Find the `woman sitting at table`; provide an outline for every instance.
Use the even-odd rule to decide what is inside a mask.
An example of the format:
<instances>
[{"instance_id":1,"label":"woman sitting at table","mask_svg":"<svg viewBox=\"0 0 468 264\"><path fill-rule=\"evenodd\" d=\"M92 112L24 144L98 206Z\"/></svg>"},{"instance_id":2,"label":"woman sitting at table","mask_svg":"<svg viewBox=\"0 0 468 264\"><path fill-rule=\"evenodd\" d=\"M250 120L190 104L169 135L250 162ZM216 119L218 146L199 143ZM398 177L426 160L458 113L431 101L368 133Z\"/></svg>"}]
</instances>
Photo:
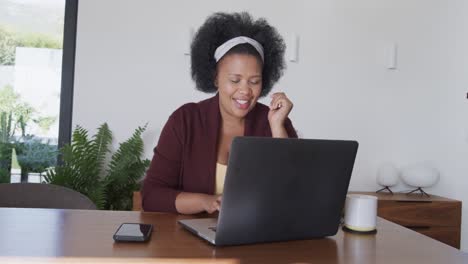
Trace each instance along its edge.
<instances>
[{"instance_id":1,"label":"woman sitting at table","mask_svg":"<svg viewBox=\"0 0 468 264\"><path fill-rule=\"evenodd\" d=\"M215 13L206 20L194 37L191 47L191 74L198 90L208 93L217 93L213 97L197 103L189 103L182 106L170 116L162 131L142 188L142 205L144 211L178 212L184 214L193 214L203 212L212 213L220 209L222 191L231 142L235 136L255 136L284 138L289 137L298 137L288 116L293 106L292 102L281 92L272 94L269 107L257 102L259 98L267 95L281 76L284 68L284 41L274 28L263 19L253 20L249 13Z\"/></svg>"}]
</instances>

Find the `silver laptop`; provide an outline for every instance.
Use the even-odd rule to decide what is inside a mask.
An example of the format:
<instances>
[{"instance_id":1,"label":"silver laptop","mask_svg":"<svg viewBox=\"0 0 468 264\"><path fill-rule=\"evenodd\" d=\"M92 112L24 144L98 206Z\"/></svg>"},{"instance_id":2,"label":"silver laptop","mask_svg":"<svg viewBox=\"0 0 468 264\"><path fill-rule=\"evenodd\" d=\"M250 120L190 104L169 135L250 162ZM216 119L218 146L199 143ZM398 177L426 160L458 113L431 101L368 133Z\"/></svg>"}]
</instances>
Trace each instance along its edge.
<instances>
[{"instance_id":1,"label":"silver laptop","mask_svg":"<svg viewBox=\"0 0 468 264\"><path fill-rule=\"evenodd\" d=\"M300 139L283 139L259 137L236 137L232 143L224 186L223 199L218 219L212 218L179 220L178 222L188 230L215 245L221 246L304 239L317 238L335 235L338 229L341 215L353 168L358 146L357 141Z\"/></svg>"}]
</instances>

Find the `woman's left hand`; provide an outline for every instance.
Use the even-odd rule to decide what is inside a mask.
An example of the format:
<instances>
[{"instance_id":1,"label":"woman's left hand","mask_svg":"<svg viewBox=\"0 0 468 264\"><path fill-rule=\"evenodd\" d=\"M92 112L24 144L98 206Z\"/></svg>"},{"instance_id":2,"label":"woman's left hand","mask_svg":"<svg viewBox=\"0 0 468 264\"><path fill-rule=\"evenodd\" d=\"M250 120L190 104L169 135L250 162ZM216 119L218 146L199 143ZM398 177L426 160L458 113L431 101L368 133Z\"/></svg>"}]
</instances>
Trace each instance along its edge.
<instances>
[{"instance_id":1,"label":"woman's left hand","mask_svg":"<svg viewBox=\"0 0 468 264\"><path fill-rule=\"evenodd\" d=\"M277 128L284 127L284 122L293 108L293 104L283 92L279 92L271 95L272 100L270 104L270 110L268 114L268 118L271 128Z\"/></svg>"}]
</instances>

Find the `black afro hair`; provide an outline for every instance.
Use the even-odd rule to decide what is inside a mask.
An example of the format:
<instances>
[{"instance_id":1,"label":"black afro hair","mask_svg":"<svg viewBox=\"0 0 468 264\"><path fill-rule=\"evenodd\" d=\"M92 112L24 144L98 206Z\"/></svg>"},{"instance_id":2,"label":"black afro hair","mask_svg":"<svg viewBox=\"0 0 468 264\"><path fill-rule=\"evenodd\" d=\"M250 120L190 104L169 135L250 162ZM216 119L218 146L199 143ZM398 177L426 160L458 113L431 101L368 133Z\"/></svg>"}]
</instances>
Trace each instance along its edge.
<instances>
[{"instance_id":1,"label":"black afro hair","mask_svg":"<svg viewBox=\"0 0 468 264\"><path fill-rule=\"evenodd\" d=\"M216 75L216 62L214 58L214 53L217 48L225 42L235 37L242 36L246 36L256 40L263 46L264 52L264 59L262 75L262 89L261 96L266 96L282 75L285 66L284 59L285 44L282 38L274 27L270 26L265 19L254 20L247 12L240 13L215 13L209 17L196 33L191 44L191 75L196 84L196 88L202 92L211 93L218 91L213 82ZM241 44L230 50L227 54L237 53L250 54L260 57L254 48L248 44Z\"/></svg>"}]
</instances>

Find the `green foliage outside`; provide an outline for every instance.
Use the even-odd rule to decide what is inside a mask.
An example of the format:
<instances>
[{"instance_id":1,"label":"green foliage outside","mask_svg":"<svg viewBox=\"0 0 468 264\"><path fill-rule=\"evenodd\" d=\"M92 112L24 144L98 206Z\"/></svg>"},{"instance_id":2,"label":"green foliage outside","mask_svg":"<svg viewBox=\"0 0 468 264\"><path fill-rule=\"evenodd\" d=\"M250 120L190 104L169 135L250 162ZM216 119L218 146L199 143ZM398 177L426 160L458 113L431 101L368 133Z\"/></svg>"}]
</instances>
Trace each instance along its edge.
<instances>
[{"instance_id":1,"label":"green foliage outside","mask_svg":"<svg viewBox=\"0 0 468 264\"><path fill-rule=\"evenodd\" d=\"M50 116L38 116L39 112L26 102L23 101L18 94L14 92L12 86L0 87L0 183L10 181L11 154L14 147L18 152L18 158L25 167L25 171L37 172L41 172L50 165L55 164L56 156L56 146L52 146L42 143L36 139L32 140L27 134L27 126L32 122L36 123L42 131L47 131L55 122L57 118ZM19 32L0 24L0 65L14 65L16 47L46 48L55 49L62 49L63 45L62 39L48 35L28 32ZM23 143L15 141L21 136ZM52 152L55 154L53 163L51 159Z\"/></svg>"},{"instance_id":2,"label":"green foliage outside","mask_svg":"<svg viewBox=\"0 0 468 264\"><path fill-rule=\"evenodd\" d=\"M0 167L0 183L10 183L10 175L9 171L5 168Z\"/></svg>"},{"instance_id":3,"label":"green foliage outside","mask_svg":"<svg viewBox=\"0 0 468 264\"><path fill-rule=\"evenodd\" d=\"M42 173L47 169L56 165L57 157L57 146L52 144L49 139L46 143L39 139L30 136L26 137L24 142L18 143L16 144L16 148L18 152L17 158L22 171L22 174L26 174L30 172L35 172Z\"/></svg>"},{"instance_id":4,"label":"green foliage outside","mask_svg":"<svg viewBox=\"0 0 468 264\"><path fill-rule=\"evenodd\" d=\"M35 172L44 172L46 168L55 165L57 156L57 146L51 145L50 142L44 143L27 134L27 130L28 124L35 123L44 131L47 131L54 123L57 117L39 116L39 112L26 102L22 100L19 94L15 92L11 86L5 86L0 92L0 182L9 182L10 178L11 160L12 150L16 149L22 169L22 173Z\"/></svg>"},{"instance_id":5,"label":"green foliage outside","mask_svg":"<svg viewBox=\"0 0 468 264\"><path fill-rule=\"evenodd\" d=\"M71 144L63 147L60 151L62 155L63 164L55 167L55 169L49 170L45 176L46 182L67 187L75 190L89 197L96 205L99 209L116 210L131 210L132 206L132 193L140 188L138 182L144 174L149 165L150 161L146 159L141 159L143 152L143 141L141 136L147 127L138 127L130 138L121 144L116 152L112 154L109 162L106 162L106 156L111 154L109 149L109 145L112 141L112 134L107 124L103 123L98 129L97 133L89 139L88 131L83 128L78 126L73 132Z\"/></svg>"},{"instance_id":6,"label":"green foliage outside","mask_svg":"<svg viewBox=\"0 0 468 264\"><path fill-rule=\"evenodd\" d=\"M12 152L13 144L9 143L0 142L0 183L9 183L10 181L10 168L12 157Z\"/></svg>"},{"instance_id":7,"label":"green foliage outside","mask_svg":"<svg viewBox=\"0 0 468 264\"><path fill-rule=\"evenodd\" d=\"M62 40L50 36L45 34L31 33L19 33L0 25L0 65L15 65L15 51L16 47L48 48L53 49L62 49L63 45Z\"/></svg>"},{"instance_id":8,"label":"green foliage outside","mask_svg":"<svg viewBox=\"0 0 468 264\"><path fill-rule=\"evenodd\" d=\"M61 40L60 39L56 39L50 36L44 34L34 33L19 33L16 38L18 47L24 47L41 48L58 49L62 49L63 44Z\"/></svg>"},{"instance_id":9,"label":"green foliage outside","mask_svg":"<svg viewBox=\"0 0 468 264\"><path fill-rule=\"evenodd\" d=\"M0 112L0 143L9 142L10 138L12 138L14 129L12 129L12 112Z\"/></svg>"},{"instance_id":10,"label":"green foliage outside","mask_svg":"<svg viewBox=\"0 0 468 264\"><path fill-rule=\"evenodd\" d=\"M10 142L15 135L23 137L27 136L27 125L33 122L37 124L43 130L47 131L53 124L56 120L56 117L50 116L42 117L44 116L38 116L39 112L28 103L22 100L19 94L14 91L12 87L8 85L1 89L0 90L0 142Z\"/></svg>"},{"instance_id":11,"label":"green foliage outside","mask_svg":"<svg viewBox=\"0 0 468 264\"><path fill-rule=\"evenodd\" d=\"M16 130L21 130L21 135L25 135L26 124L32 119L32 115L36 113L35 109L29 104L21 100L19 94L15 93L11 86L6 86L2 89L0 89L0 142L9 142L15 134Z\"/></svg>"},{"instance_id":12,"label":"green foliage outside","mask_svg":"<svg viewBox=\"0 0 468 264\"><path fill-rule=\"evenodd\" d=\"M57 118L58 117L52 116L49 116L45 117L38 117L33 120L40 128L42 131L42 133L46 133L55 122L56 122Z\"/></svg>"},{"instance_id":13,"label":"green foliage outside","mask_svg":"<svg viewBox=\"0 0 468 264\"><path fill-rule=\"evenodd\" d=\"M17 43L15 39L14 34L8 31L4 28L0 26L0 65L14 65L15 61L15 53L16 43Z\"/></svg>"}]
</instances>

